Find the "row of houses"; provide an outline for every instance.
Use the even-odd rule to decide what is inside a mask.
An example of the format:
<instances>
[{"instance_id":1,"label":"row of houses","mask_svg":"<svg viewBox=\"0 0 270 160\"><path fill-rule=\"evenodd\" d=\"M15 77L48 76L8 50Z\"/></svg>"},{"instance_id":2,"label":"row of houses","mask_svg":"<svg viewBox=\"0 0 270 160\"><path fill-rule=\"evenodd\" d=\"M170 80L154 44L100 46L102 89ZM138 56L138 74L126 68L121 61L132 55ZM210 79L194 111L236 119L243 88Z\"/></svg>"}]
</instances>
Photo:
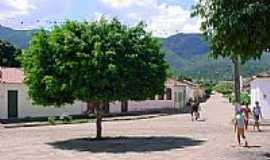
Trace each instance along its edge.
<instances>
[{"instance_id":1,"label":"row of houses","mask_svg":"<svg viewBox=\"0 0 270 160\"><path fill-rule=\"evenodd\" d=\"M23 82L24 78L23 71L18 68L0 68L0 119L26 118L31 117L38 117L59 116L64 113L70 115L78 115L85 114L91 108L90 104L83 102L77 101L71 105L65 105L59 108L52 107L46 107L35 105L33 105L31 100L27 93L27 86ZM172 109L185 110L185 105L187 100L192 97L202 97L204 93L200 86L192 83L188 81L179 81L175 79L168 79L165 84L166 90L164 95L158 95L148 100L142 101L114 102L110 103L105 107L105 111L108 113L138 112L142 111L153 110Z\"/></svg>"}]
</instances>

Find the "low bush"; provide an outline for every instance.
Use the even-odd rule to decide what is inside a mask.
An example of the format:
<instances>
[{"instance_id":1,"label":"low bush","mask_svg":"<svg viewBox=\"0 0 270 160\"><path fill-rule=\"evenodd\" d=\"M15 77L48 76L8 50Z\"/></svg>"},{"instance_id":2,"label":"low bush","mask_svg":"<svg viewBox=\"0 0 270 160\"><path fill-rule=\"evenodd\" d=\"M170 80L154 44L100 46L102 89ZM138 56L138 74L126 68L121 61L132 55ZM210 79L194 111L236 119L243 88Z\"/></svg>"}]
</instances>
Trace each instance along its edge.
<instances>
[{"instance_id":1,"label":"low bush","mask_svg":"<svg viewBox=\"0 0 270 160\"><path fill-rule=\"evenodd\" d=\"M250 105L251 103L251 98L249 94L250 93L244 92L243 91L240 95L240 101L241 105ZM235 98L234 94L232 94L228 96L229 100L231 103L235 103Z\"/></svg>"},{"instance_id":2,"label":"low bush","mask_svg":"<svg viewBox=\"0 0 270 160\"><path fill-rule=\"evenodd\" d=\"M64 124L68 124L72 122L72 116L64 114L60 116L60 120L62 120Z\"/></svg>"},{"instance_id":3,"label":"low bush","mask_svg":"<svg viewBox=\"0 0 270 160\"><path fill-rule=\"evenodd\" d=\"M213 89L215 85L216 84L210 81L204 81L202 82L201 83L202 87L204 88L206 97L210 97L212 93Z\"/></svg>"},{"instance_id":4,"label":"low bush","mask_svg":"<svg viewBox=\"0 0 270 160\"><path fill-rule=\"evenodd\" d=\"M244 105L250 105L251 103L251 98L249 93L245 92L243 92L243 94L242 92L240 96L241 100L241 104Z\"/></svg>"},{"instance_id":5,"label":"low bush","mask_svg":"<svg viewBox=\"0 0 270 160\"><path fill-rule=\"evenodd\" d=\"M51 116L49 117L48 118L48 123L51 125L56 125L56 117L52 116Z\"/></svg>"},{"instance_id":6,"label":"low bush","mask_svg":"<svg viewBox=\"0 0 270 160\"><path fill-rule=\"evenodd\" d=\"M213 89L218 92L226 96L227 95L231 95L233 92L233 83L231 82L221 82L217 84Z\"/></svg>"}]
</instances>

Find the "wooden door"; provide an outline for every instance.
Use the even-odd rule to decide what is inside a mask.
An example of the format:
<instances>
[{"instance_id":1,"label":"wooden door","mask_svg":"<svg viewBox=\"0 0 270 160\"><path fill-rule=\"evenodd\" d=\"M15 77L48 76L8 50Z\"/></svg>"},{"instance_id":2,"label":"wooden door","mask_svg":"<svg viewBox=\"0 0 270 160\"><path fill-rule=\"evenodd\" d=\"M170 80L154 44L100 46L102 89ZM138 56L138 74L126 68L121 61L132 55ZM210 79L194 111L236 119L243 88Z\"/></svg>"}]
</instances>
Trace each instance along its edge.
<instances>
[{"instance_id":1,"label":"wooden door","mask_svg":"<svg viewBox=\"0 0 270 160\"><path fill-rule=\"evenodd\" d=\"M14 90L9 90L8 93L8 118L18 118L18 91Z\"/></svg>"},{"instance_id":2,"label":"wooden door","mask_svg":"<svg viewBox=\"0 0 270 160\"><path fill-rule=\"evenodd\" d=\"M121 112L123 113L128 112L128 101L125 101L121 102Z\"/></svg>"},{"instance_id":3,"label":"wooden door","mask_svg":"<svg viewBox=\"0 0 270 160\"><path fill-rule=\"evenodd\" d=\"M105 103L102 107L103 113L105 114L109 114L110 113L110 109L108 108L110 108L110 104L109 103Z\"/></svg>"}]
</instances>

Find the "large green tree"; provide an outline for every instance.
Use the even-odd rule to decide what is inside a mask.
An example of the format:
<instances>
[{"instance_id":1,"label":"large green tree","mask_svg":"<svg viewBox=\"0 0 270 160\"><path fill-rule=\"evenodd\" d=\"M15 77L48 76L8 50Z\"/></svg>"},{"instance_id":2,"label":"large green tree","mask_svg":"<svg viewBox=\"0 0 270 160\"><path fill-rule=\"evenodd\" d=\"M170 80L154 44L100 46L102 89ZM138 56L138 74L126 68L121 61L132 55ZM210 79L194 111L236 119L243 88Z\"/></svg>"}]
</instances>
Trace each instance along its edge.
<instances>
[{"instance_id":1,"label":"large green tree","mask_svg":"<svg viewBox=\"0 0 270 160\"><path fill-rule=\"evenodd\" d=\"M161 51L159 41L150 34L145 31L145 26L141 23L134 27L128 27L122 24L116 19L109 21L103 18L99 21L89 22L85 22L67 21L64 25L56 26L50 31L40 30L33 38L29 47L21 57L21 61L25 74L25 82L29 89L29 94L32 98L34 103L46 106L51 105L60 106L66 103L72 103L76 100L87 102L94 104L97 118L97 133L96 138L101 139L102 106L110 102L116 101L139 100L144 100L157 94L163 93L166 79L168 66L164 60L164 55Z\"/></svg>"},{"instance_id":2,"label":"large green tree","mask_svg":"<svg viewBox=\"0 0 270 160\"><path fill-rule=\"evenodd\" d=\"M15 58L21 53L21 50L16 48L17 47L15 47L10 43L6 41L0 40L0 66L9 67L19 67L20 65L19 61Z\"/></svg>"},{"instance_id":3,"label":"large green tree","mask_svg":"<svg viewBox=\"0 0 270 160\"><path fill-rule=\"evenodd\" d=\"M268 51L270 44L270 0L200 0L194 8L193 16L200 16L202 20L201 26L201 30L211 43L210 44L212 51L212 55L217 58L219 56L227 57L231 58L235 65L235 86L236 102L240 103L240 84L239 73L240 63L245 63L247 60L260 58L264 51Z\"/></svg>"}]
</instances>

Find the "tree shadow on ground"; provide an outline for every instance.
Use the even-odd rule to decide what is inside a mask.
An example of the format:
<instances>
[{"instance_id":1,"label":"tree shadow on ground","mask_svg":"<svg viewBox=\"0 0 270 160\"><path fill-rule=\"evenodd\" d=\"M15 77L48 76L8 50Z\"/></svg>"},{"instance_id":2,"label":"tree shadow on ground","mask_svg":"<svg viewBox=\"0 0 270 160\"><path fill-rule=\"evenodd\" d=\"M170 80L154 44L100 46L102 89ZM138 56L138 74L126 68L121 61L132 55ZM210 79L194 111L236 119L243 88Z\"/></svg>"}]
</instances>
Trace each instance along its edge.
<instances>
[{"instance_id":1,"label":"tree shadow on ground","mask_svg":"<svg viewBox=\"0 0 270 160\"><path fill-rule=\"evenodd\" d=\"M68 150L74 150L84 152L89 152L98 153L103 152L114 153L137 152L145 152L164 151L174 149L181 149L187 147L202 145L201 144L206 141L200 140L195 140L190 138L184 137L117 137L113 138L105 138L101 141L94 139L87 138L75 139L68 140L49 143L47 143L57 149Z\"/></svg>"},{"instance_id":2,"label":"tree shadow on ground","mask_svg":"<svg viewBox=\"0 0 270 160\"><path fill-rule=\"evenodd\" d=\"M264 152L263 157L267 158L267 160L270 160L270 153L265 153Z\"/></svg>"}]
</instances>

